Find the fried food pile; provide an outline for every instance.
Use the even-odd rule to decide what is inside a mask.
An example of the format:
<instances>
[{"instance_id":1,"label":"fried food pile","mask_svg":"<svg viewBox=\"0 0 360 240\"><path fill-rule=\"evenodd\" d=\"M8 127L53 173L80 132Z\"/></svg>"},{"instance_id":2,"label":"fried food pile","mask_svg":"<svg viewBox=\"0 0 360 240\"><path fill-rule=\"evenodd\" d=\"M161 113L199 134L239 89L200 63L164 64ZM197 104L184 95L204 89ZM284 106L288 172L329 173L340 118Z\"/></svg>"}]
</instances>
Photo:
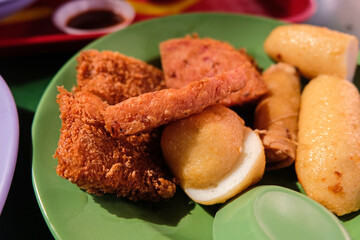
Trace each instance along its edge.
<instances>
[{"instance_id":1,"label":"fried food pile","mask_svg":"<svg viewBox=\"0 0 360 240\"><path fill-rule=\"evenodd\" d=\"M144 62L115 52L91 50L83 51L78 57L77 84L70 92L60 86L57 99L60 109L62 124L59 142L54 157L58 159L57 173L90 193L99 194L110 193L133 200L157 201L171 198L175 193L177 183L191 199L202 204L214 204L226 201L260 180L266 170L275 170L287 167L294 163L298 179L308 196L317 201L339 216L360 209L360 163L360 94L351 81L355 70L358 51L358 39L353 36L314 26L294 24L275 28L264 42L264 50L277 63L260 73L253 59L242 49L236 49L228 43L208 38L200 38L196 35L164 41L159 45L162 68L164 72ZM245 122L230 106L255 106L254 122ZM301 93L300 75L307 77L309 82Z\"/></svg>"},{"instance_id":2,"label":"fried food pile","mask_svg":"<svg viewBox=\"0 0 360 240\"><path fill-rule=\"evenodd\" d=\"M283 61L299 69L300 73L309 80L301 94L298 127L298 137L295 161L295 169L299 181L308 196L323 205L338 216L346 214L360 209L360 153L359 149L360 143L360 93L352 81L355 70L358 53L358 39L354 36L342 33L321 27L299 24L276 27L265 40L264 47L266 53L276 61ZM281 113L277 118L295 113L298 106L296 99L292 107ZM288 102L294 97L299 98L298 87L294 85L293 90L288 92L291 97ZM293 139L291 130L295 130L294 125L289 123L283 128L288 130L289 140ZM278 141L285 139L280 134ZM279 90L273 87L270 92ZM279 128L275 129L280 133ZM282 89L286 85L282 84Z\"/></svg>"},{"instance_id":3,"label":"fried food pile","mask_svg":"<svg viewBox=\"0 0 360 240\"><path fill-rule=\"evenodd\" d=\"M113 52L100 52L92 50L82 52L78 58L78 66L77 85L71 93L60 86L57 101L60 108L62 123L61 132L57 150L54 157L58 159L57 174L76 184L90 193L99 194L108 193L127 198L135 201L140 200L155 201L171 198L176 190L175 181L164 164L160 147L160 129L140 134L125 136L118 139L113 139L106 130L103 113L109 105L114 104L130 97L134 97L147 92L162 89L164 85L162 74L160 70L138 60Z\"/></svg>"},{"instance_id":4,"label":"fried food pile","mask_svg":"<svg viewBox=\"0 0 360 240\"><path fill-rule=\"evenodd\" d=\"M110 193L136 201L140 200L155 201L171 198L176 190L177 179L172 176L164 162L160 146L161 126L174 121L200 112L207 107L213 105L235 93L239 96L235 104L241 105L246 101L254 101L263 95L267 90L258 71L251 58L227 44L216 40L194 38L189 47L189 52L194 46L203 45L212 46L211 49L224 45L228 50L229 55L235 55L233 65L219 68L210 75L202 74L194 75L189 84L184 84L178 89L166 88L162 71L139 60L115 52L90 50L81 52L77 59L77 84L70 93L62 87L58 87L59 93L57 99L60 108L62 124L60 139L54 157L58 159L57 174L69 180L88 192L96 194ZM210 61L228 61L227 56L220 51L216 54L210 50L207 54ZM260 89L251 95L250 88ZM201 63L191 67L201 67ZM163 66L167 64L163 60ZM162 53L167 55L166 51Z\"/></svg>"}]
</instances>

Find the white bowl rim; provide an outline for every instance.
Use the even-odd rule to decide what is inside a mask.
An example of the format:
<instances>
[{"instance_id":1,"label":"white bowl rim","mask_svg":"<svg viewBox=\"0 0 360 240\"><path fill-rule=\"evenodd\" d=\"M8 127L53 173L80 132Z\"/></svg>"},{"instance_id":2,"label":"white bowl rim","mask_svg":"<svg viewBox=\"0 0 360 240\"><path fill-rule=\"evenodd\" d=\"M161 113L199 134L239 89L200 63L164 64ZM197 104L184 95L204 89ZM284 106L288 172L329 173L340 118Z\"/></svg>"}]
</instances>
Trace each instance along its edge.
<instances>
[{"instance_id":1,"label":"white bowl rim","mask_svg":"<svg viewBox=\"0 0 360 240\"><path fill-rule=\"evenodd\" d=\"M131 24L135 17L135 11L132 5L122 0L100 0L102 1L94 0L74 0L66 3L60 6L54 13L52 19L55 26L62 31L68 34L78 35L97 34L103 34L113 32L124 28ZM68 19L77 15L80 13L85 12L94 9L108 9L113 11L123 16L124 20L118 24L108 27L96 29L80 29L74 28L67 26Z\"/></svg>"}]
</instances>

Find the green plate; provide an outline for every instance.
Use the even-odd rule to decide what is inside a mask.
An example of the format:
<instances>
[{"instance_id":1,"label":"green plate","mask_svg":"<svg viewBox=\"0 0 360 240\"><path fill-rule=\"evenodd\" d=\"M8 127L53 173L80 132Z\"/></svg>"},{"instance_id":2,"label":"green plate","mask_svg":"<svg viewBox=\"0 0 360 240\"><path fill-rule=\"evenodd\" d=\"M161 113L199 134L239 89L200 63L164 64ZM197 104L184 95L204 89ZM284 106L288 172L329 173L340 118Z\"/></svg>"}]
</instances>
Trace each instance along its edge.
<instances>
[{"instance_id":1,"label":"green plate","mask_svg":"<svg viewBox=\"0 0 360 240\"><path fill-rule=\"evenodd\" d=\"M53 79L46 90L38 106L35 116L32 129L33 149L33 185L40 208L47 223L55 238L60 239L111 239L115 238L128 239L212 239L212 228L215 214L220 206L202 206L191 201L179 188L174 198L167 202L157 203L134 203L121 198L106 195L101 197L94 196L86 193L70 182L56 175L55 168L58 162L52 157L56 149L61 125L58 106L55 101L57 93L56 86L63 85L69 90L76 82L76 61L74 56L62 68ZM160 18L136 24L118 32L109 35L97 40L86 47L101 50L112 50L141 59L157 66L160 65L158 44L166 39L180 37L196 32L201 37L209 37L226 41L238 48L245 47L263 69L267 67L273 62L265 54L262 47L264 40L273 28L284 23L277 21L263 18L240 15L200 13ZM301 192L293 167L284 170L267 173L259 185L275 185L282 186ZM359 211L341 218L345 227L353 239L360 239L360 220ZM356 74L356 83L360 82L360 75Z\"/></svg>"}]
</instances>

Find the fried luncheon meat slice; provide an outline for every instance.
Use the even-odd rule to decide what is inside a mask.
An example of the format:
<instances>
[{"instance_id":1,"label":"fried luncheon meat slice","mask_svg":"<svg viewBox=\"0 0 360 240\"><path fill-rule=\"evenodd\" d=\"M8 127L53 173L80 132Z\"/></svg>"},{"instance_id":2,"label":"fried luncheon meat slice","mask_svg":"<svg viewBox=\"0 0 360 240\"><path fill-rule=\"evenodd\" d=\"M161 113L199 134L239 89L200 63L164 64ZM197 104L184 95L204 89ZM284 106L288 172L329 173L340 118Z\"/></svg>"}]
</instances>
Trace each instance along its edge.
<instances>
[{"instance_id":1,"label":"fried luncheon meat slice","mask_svg":"<svg viewBox=\"0 0 360 240\"><path fill-rule=\"evenodd\" d=\"M223 99L221 103L226 106L242 105L256 101L267 92L267 88L255 66L251 57L243 50L238 50L233 47L229 43L208 38L199 38L196 36L188 36L184 38L171 39L160 43L160 48L161 60L164 73L166 86L170 88L181 88L194 81L215 76L224 72L232 70L242 66L253 67L250 75L245 87Z\"/></svg>"}]
</instances>

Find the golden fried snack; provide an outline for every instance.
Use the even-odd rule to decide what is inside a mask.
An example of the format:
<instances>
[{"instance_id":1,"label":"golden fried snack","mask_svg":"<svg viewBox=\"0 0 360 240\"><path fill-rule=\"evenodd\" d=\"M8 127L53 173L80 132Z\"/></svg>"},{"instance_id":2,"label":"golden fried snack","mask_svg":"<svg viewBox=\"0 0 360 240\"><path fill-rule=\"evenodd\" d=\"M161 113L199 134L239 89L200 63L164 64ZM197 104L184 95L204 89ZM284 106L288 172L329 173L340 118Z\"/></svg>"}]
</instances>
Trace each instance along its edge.
<instances>
[{"instance_id":1,"label":"golden fried snack","mask_svg":"<svg viewBox=\"0 0 360 240\"><path fill-rule=\"evenodd\" d=\"M176 186L164 163L161 153L160 144L160 135L158 131L128 136L118 139L113 138L105 131L102 113L107 105L99 98L91 93L84 91L73 94L60 87L57 101L60 107L62 126L59 142L54 157L58 159L57 174L78 185L89 193L98 194L108 193L127 198L135 201L140 200L155 201L171 198L176 190Z\"/></svg>"},{"instance_id":2,"label":"golden fried snack","mask_svg":"<svg viewBox=\"0 0 360 240\"><path fill-rule=\"evenodd\" d=\"M187 118L173 122L166 126L163 132L161 140L161 145L164 157L168 165L183 187L203 188L216 186L218 181L231 170L241 154L243 140L244 122L236 113L225 107L220 105L214 105L207 108L199 114L195 114Z\"/></svg>"},{"instance_id":3,"label":"golden fried snack","mask_svg":"<svg viewBox=\"0 0 360 240\"><path fill-rule=\"evenodd\" d=\"M264 150L260 139L258 135L244 125L244 121L233 111L219 104L208 107L200 113L191 116L171 123L166 126L162 134L161 141L161 146L165 160L174 175L178 179L181 186L187 195L195 201L207 205L225 202L227 200L261 179L265 168L265 159Z\"/></svg>"},{"instance_id":4,"label":"golden fried snack","mask_svg":"<svg viewBox=\"0 0 360 240\"><path fill-rule=\"evenodd\" d=\"M129 98L148 92L164 89L165 85L162 71L140 60L123 55L117 52L107 51L100 52L96 50L87 50L81 52L77 59L78 63L77 68L77 85L74 92L83 91L91 92L110 104L115 104Z\"/></svg>"},{"instance_id":5,"label":"golden fried snack","mask_svg":"<svg viewBox=\"0 0 360 240\"><path fill-rule=\"evenodd\" d=\"M274 29L267 38L264 44L264 49L269 56L277 61L286 62L298 68L301 73L309 79L314 78L321 74L333 75L350 80L352 80L356 67L358 52L358 40L355 36L335 31L322 27L300 24L293 24L280 26Z\"/></svg>"},{"instance_id":6,"label":"golden fried snack","mask_svg":"<svg viewBox=\"0 0 360 240\"><path fill-rule=\"evenodd\" d=\"M177 89L166 89L141 95L137 97L131 98L107 108L104 114L106 130L114 137L118 138L124 135L134 134L140 132L148 131L157 127L202 111L206 107L214 104L226 97L233 92L237 91L245 86L247 80L252 73L252 68L243 66L216 76L193 82L183 88Z\"/></svg>"},{"instance_id":7,"label":"golden fried snack","mask_svg":"<svg viewBox=\"0 0 360 240\"><path fill-rule=\"evenodd\" d=\"M161 61L165 77L166 86L170 88L181 88L192 82L205 78L212 77L224 72L229 71L242 66L251 66L252 70L244 88L230 95L221 101L224 106L241 105L255 101L267 92L266 86L262 80L261 76L255 67L253 60L247 55L245 50L238 51L228 43L208 38L200 38L187 36L186 38L172 39L162 42L160 46Z\"/></svg>"},{"instance_id":8,"label":"golden fried snack","mask_svg":"<svg viewBox=\"0 0 360 240\"><path fill-rule=\"evenodd\" d=\"M290 165L295 161L297 142L298 116L300 101L300 79L295 68L289 64L283 63L279 63L272 66L263 73L263 78L269 90L269 92L260 102L256 107L254 121L254 127L259 130L260 135L264 145L267 163L266 166L267 171L286 167Z\"/></svg>"},{"instance_id":9,"label":"golden fried snack","mask_svg":"<svg viewBox=\"0 0 360 240\"><path fill-rule=\"evenodd\" d=\"M297 158L295 162L296 172L299 180L307 195L321 204L339 216L355 211L359 210L360 206L360 103L360 96L356 87L351 83L342 79L332 76L321 75L310 82L305 88L301 97L301 104L299 118L299 124Z\"/></svg>"}]
</instances>

